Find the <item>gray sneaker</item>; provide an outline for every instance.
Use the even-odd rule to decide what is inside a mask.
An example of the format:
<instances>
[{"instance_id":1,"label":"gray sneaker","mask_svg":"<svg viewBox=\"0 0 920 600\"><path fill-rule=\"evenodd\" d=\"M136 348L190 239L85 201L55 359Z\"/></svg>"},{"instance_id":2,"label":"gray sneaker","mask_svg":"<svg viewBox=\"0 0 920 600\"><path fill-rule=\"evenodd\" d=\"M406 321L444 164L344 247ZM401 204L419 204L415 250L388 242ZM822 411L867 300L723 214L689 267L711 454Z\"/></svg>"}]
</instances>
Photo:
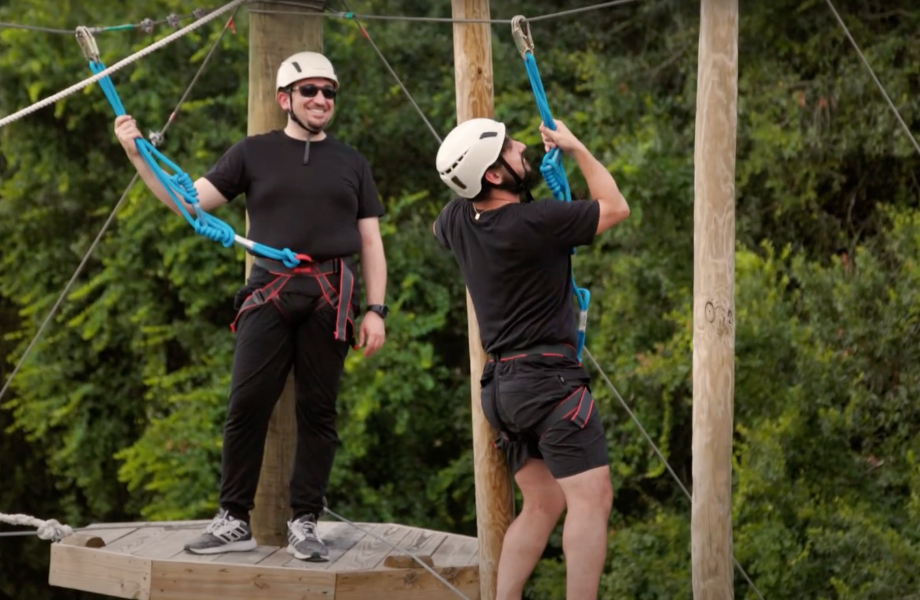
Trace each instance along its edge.
<instances>
[{"instance_id":1,"label":"gray sneaker","mask_svg":"<svg viewBox=\"0 0 920 600\"><path fill-rule=\"evenodd\" d=\"M230 516L225 509L220 509L218 513L207 527L204 533L185 545L184 551L195 554L213 554L238 551L249 551L257 548L257 542L253 539L250 524Z\"/></svg>"},{"instance_id":2,"label":"gray sneaker","mask_svg":"<svg viewBox=\"0 0 920 600\"><path fill-rule=\"evenodd\" d=\"M315 562L322 562L327 560L328 554L327 548L317 533L316 515L309 514L288 522L288 543L287 552L294 555L297 559Z\"/></svg>"}]
</instances>

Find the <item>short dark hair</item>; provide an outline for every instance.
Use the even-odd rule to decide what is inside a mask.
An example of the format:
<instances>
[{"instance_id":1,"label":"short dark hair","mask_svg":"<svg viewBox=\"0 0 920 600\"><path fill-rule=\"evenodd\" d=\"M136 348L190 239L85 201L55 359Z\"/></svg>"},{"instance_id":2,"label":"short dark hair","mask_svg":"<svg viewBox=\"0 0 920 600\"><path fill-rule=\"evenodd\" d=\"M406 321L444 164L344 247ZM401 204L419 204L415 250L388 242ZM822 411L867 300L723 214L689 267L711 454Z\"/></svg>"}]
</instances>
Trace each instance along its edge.
<instances>
[{"instance_id":1,"label":"short dark hair","mask_svg":"<svg viewBox=\"0 0 920 600\"><path fill-rule=\"evenodd\" d=\"M481 188L478 194L469 200L475 202L484 200L493 188L493 185L486 180L484 172L481 182ZM498 159L486 169L486 173L492 170L503 166L501 160L499 160L506 150L510 149L512 142L511 138L506 135Z\"/></svg>"}]
</instances>

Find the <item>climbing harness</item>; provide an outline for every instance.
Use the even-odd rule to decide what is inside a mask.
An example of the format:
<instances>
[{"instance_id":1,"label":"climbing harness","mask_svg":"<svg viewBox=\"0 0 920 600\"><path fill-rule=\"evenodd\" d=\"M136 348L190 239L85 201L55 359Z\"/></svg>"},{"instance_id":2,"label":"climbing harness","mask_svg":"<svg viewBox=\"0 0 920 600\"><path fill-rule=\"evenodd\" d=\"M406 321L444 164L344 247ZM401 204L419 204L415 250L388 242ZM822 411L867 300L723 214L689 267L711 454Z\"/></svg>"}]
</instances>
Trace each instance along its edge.
<instances>
[{"instance_id":1,"label":"climbing harness","mask_svg":"<svg viewBox=\"0 0 920 600\"><path fill-rule=\"evenodd\" d=\"M491 396L490 401L484 403L483 409L488 411L492 422L499 425L497 438L493 440L493 445L500 450L504 449L509 443L521 440L521 436L508 430L499 412L500 385L499 364L529 357L548 357L577 359L577 349L568 344L534 345L528 348L489 353L487 362L495 365L492 377ZM594 411L594 398L588 385L581 385L570 392L542 419L531 429L540 439L561 420L569 420L583 430Z\"/></svg>"},{"instance_id":2,"label":"climbing harness","mask_svg":"<svg viewBox=\"0 0 920 600\"><path fill-rule=\"evenodd\" d=\"M228 224L206 212L199 204L197 192L189 175L183 171L155 147L162 141L162 136L151 134L152 142L140 137L135 140L137 148L144 161L151 169L190 226L199 234L226 247L230 247L235 242L248 249L251 253L280 262L291 269L304 261L309 261L310 257L303 254L296 254L288 248L280 250L250 240L236 234ZM107 69L100 59L99 49L89 27L81 26L76 29L75 36L94 75L98 75ZM109 76L105 75L97 80L99 85L117 116L127 114ZM195 216L190 215L180 197L192 207ZM174 174L169 175L157 161L164 163Z\"/></svg>"},{"instance_id":3,"label":"climbing harness","mask_svg":"<svg viewBox=\"0 0 920 600\"><path fill-rule=\"evenodd\" d=\"M325 302L336 310L337 317L334 335L336 340L350 342L353 348L357 349L353 337L349 333L349 326L354 327L354 310L352 305L355 283L355 276L342 258L317 263L312 261L303 266L290 268L278 261L257 257L253 263L276 277L272 281L248 294L241 303L236 317L231 325L231 331L236 331L236 324L243 313L269 302L273 303L283 313L277 303L277 297L292 277L303 276L313 277L317 281ZM338 275L338 286L333 285L328 277Z\"/></svg>"},{"instance_id":4,"label":"climbing harness","mask_svg":"<svg viewBox=\"0 0 920 600\"><path fill-rule=\"evenodd\" d=\"M533 52L534 46L529 25L525 17L518 15L511 20L512 34L516 45L523 59L528 77L535 97L538 110L544 125L552 130L556 129L548 104L547 98ZM563 165L561 152L558 147L552 149L544 155L540 168L541 174L556 200L571 202L571 193ZM590 291L577 285L573 271L571 278L574 293L579 309L579 320L577 330L577 360L581 363L581 356L586 340L587 315L590 302ZM574 247L570 253L575 254Z\"/></svg>"}]
</instances>

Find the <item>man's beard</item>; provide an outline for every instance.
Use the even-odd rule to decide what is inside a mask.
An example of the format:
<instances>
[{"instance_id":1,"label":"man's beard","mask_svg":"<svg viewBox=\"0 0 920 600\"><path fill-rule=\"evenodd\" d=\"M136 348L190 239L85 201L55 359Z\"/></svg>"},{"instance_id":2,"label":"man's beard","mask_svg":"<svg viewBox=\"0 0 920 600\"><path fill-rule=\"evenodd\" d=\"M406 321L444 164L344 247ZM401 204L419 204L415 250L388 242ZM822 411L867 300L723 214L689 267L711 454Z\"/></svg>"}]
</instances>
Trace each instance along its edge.
<instances>
[{"instance_id":1,"label":"man's beard","mask_svg":"<svg viewBox=\"0 0 920 600\"><path fill-rule=\"evenodd\" d=\"M530 167L529 163L524 162L524 177L520 179L520 183L514 179L511 173L503 173L502 182L494 187L501 190L508 191L513 193L524 194L532 190L540 181L541 174Z\"/></svg>"}]
</instances>

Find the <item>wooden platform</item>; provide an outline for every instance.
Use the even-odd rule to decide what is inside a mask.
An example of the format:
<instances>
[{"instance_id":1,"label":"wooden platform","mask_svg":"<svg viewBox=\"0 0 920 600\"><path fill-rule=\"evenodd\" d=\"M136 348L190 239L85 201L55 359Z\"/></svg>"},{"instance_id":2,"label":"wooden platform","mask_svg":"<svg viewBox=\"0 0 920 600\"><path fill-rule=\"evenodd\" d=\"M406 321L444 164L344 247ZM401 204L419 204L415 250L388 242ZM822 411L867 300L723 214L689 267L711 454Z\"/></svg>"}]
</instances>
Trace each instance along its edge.
<instances>
[{"instance_id":1,"label":"wooden platform","mask_svg":"<svg viewBox=\"0 0 920 600\"><path fill-rule=\"evenodd\" d=\"M98 524L51 546L49 585L138 600L247 600L252 599L291 600L460 600L458 596L412 559L348 524L320 521L319 532L330 551L328 562L314 563L298 560L281 548L259 546L253 551L200 556L183 552L184 543L201 533L208 521ZM479 599L478 539L394 524L357 524L361 527L416 555L430 557L437 572L471 600ZM95 543L85 544L95 536Z\"/></svg>"}]
</instances>

